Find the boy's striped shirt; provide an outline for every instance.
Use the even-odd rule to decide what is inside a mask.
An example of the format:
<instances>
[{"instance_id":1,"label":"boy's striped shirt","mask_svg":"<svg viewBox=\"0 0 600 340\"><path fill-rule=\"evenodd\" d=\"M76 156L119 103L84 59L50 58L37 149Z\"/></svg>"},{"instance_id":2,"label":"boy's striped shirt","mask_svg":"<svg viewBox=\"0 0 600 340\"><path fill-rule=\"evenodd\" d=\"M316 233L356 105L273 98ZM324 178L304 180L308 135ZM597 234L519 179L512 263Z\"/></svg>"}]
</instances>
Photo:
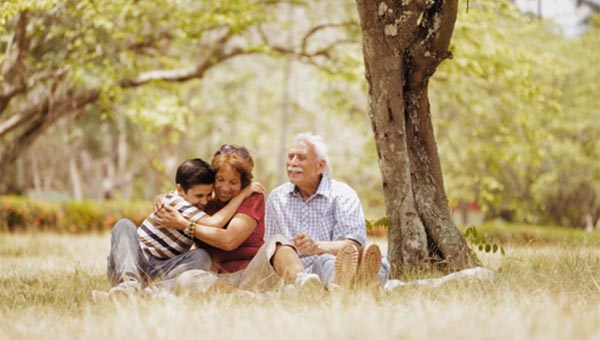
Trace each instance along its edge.
<instances>
[{"instance_id":1,"label":"boy's striped shirt","mask_svg":"<svg viewBox=\"0 0 600 340\"><path fill-rule=\"evenodd\" d=\"M143 251L152 255L160 259L169 259L181 254L189 250L193 243L193 239L187 236L183 231L172 228L159 228L155 227L156 221L156 217L153 212L142 224L137 230L141 247ZM185 200L175 191L162 196L162 204L173 206L176 209L187 219L196 222L206 214L195 206Z\"/></svg>"}]
</instances>

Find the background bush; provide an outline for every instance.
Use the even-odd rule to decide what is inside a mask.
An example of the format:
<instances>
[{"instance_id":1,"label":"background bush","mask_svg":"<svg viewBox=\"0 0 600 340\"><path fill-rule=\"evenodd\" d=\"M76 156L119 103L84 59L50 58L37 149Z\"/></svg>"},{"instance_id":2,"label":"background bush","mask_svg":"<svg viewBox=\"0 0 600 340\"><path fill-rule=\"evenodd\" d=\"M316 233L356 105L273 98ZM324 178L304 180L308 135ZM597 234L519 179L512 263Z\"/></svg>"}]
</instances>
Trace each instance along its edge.
<instances>
[{"instance_id":1,"label":"background bush","mask_svg":"<svg viewBox=\"0 0 600 340\"><path fill-rule=\"evenodd\" d=\"M136 202L102 201L88 200L80 202L76 201L50 202L32 199L21 196L1 196L0 213L0 231L17 231L44 230L73 233L110 230L117 221L122 218L128 218L138 225L152 212L152 203L143 201Z\"/></svg>"}]
</instances>

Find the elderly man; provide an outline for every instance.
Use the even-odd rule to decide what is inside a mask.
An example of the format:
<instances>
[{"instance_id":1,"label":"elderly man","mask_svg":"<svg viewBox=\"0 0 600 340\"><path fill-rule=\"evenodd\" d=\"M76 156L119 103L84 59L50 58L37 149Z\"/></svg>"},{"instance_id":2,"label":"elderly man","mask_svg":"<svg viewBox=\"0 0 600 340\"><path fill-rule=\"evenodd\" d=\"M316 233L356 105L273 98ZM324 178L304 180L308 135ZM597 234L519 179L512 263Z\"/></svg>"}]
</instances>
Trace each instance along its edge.
<instances>
[{"instance_id":1,"label":"elderly man","mask_svg":"<svg viewBox=\"0 0 600 340\"><path fill-rule=\"evenodd\" d=\"M354 283L365 286L376 286L378 282L382 284L388 279L390 267L388 260L382 256L378 246L373 244L366 245L366 229L364 215L358 196L350 186L329 177L330 165L326 144L320 136L307 133L303 133L296 136L288 153L287 164L288 182L274 189L269 196L267 201L265 240L279 233L293 241L306 271L317 274L325 288L343 287L350 288Z\"/></svg>"}]
</instances>

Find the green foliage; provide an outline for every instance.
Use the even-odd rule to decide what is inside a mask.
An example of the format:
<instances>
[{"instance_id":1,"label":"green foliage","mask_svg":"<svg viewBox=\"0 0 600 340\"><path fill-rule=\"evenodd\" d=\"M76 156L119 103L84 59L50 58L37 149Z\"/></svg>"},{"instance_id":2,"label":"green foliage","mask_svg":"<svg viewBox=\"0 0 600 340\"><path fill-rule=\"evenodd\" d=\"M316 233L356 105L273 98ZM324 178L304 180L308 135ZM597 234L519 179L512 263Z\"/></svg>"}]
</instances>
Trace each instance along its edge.
<instances>
[{"instance_id":1,"label":"green foliage","mask_svg":"<svg viewBox=\"0 0 600 340\"><path fill-rule=\"evenodd\" d=\"M294 15L288 16L287 4L237 0L203 1L91 1L6 1L0 4L0 50L5 52L20 10L28 11L30 34L33 38L26 62L25 77L65 68L64 80L36 86L21 97L13 99L4 117L22 112L25 104L35 102L57 84L56 92L95 87L102 89L99 103L60 126L51 127L43 140L35 144L23 160L37 159L38 164L49 164L40 176L52 178L52 189L67 193L71 184L67 164L74 157L89 179L83 191L85 197L99 198L103 195L96 182L105 175L104 164L115 159L116 141L125 133L129 152L116 176L130 175L131 180L114 189L114 198L146 199L172 185L174 167L188 156L209 159L217 147L224 142L247 145L255 158L255 177L271 189L277 185L284 166L278 158L281 145L288 144L292 134L308 130L323 134L329 143L334 175L357 189L368 217L385 215L375 146L370 132L359 27L355 4L329 1L294 1ZM530 223L578 226L587 212L596 220L600 211L600 152L599 105L600 81L597 72L597 57L600 53L598 15L585 35L570 40L559 36L552 24L522 15L509 0L471 0L468 13L462 1L451 47L454 58L441 64L429 86L433 119L449 201L478 201L489 218L497 217ZM122 89L119 81L151 71L191 69L221 46L224 32L237 36L228 49L256 50L264 54L227 59L198 79L180 83L153 81L141 87ZM327 51L310 58L281 55L258 39L264 35L280 47L297 50L302 46L308 54L330 47ZM289 85L284 82L287 60L293 60ZM12 169L13 178L30 169L29 162L19 169ZM304 35L319 24L326 28L312 32L305 47ZM288 126L283 126L283 106L289 107ZM288 102L283 88L289 87ZM86 165L83 160L94 159Z\"/></svg>"},{"instance_id":2,"label":"green foliage","mask_svg":"<svg viewBox=\"0 0 600 340\"><path fill-rule=\"evenodd\" d=\"M596 231L590 232L580 229L565 228L546 225L532 225L509 223L504 222L500 220L495 220L484 223L477 227L478 233L483 235L490 240L493 240L499 244L517 246L521 246L525 245L532 246L540 246L561 245L565 246L578 245L587 245L591 246L600 243L600 232Z\"/></svg>"},{"instance_id":3,"label":"green foliage","mask_svg":"<svg viewBox=\"0 0 600 340\"><path fill-rule=\"evenodd\" d=\"M454 58L443 63L435 75L430 88L440 153L450 201L462 199L478 201L489 217L502 217L509 220L535 223L580 226L586 213L598 218L600 203L600 149L597 142L600 137L600 130L597 123L600 119L600 106L592 93L600 93L600 78L590 70L597 68L597 57L600 53L599 28L592 28L584 36L571 40L555 34L549 23L523 16L507 1L477 1L468 13L460 10L451 48Z\"/></svg>"},{"instance_id":4,"label":"green foliage","mask_svg":"<svg viewBox=\"0 0 600 340\"><path fill-rule=\"evenodd\" d=\"M128 218L138 225L148 216L152 208L149 202L86 201L78 202L73 201L59 202L48 202L17 196L1 196L0 213L0 231L45 230L74 233L110 230L119 219Z\"/></svg>"},{"instance_id":5,"label":"green foliage","mask_svg":"<svg viewBox=\"0 0 600 340\"><path fill-rule=\"evenodd\" d=\"M365 221L366 223L367 235L374 237L387 237L388 230L390 226L390 221L388 217L385 216L374 221L367 219Z\"/></svg>"},{"instance_id":6,"label":"green foliage","mask_svg":"<svg viewBox=\"0 0 600 340\"><path fill-rule=\"evenodd\" d=\"M505 253L503 246L491 241L490 236L479 234L475 226L471 226L466 229L464 233L465 238L469 241L472 246L477 248L480 251L484 251L487 253L496 253L498 250L503 256Z\"/></svg>"}]
</instances>

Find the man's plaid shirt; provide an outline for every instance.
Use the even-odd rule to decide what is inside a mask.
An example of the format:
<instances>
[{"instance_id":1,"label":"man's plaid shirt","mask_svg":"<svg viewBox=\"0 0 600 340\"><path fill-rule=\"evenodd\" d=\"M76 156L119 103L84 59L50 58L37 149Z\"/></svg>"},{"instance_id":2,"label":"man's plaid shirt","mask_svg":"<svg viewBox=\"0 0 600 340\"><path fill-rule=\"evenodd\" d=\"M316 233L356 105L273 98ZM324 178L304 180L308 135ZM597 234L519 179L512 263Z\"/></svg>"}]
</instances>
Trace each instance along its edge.
<instances>
[{"instance_id":1,"label":"man's plaid shirt","mask_svg":"<svg viewBox=\"0 0 600 340\"><path fill-rule=\"evenodd\" d=\"M345 183L323 176L316 193L304 201L294 184L288 182L274 189L269 196L267 202L265 221L265 233L264 238L267 242L273 235L280 234L289 239L300 233L306 234L315 241L333 241L345 239L352 239L364 245L366 241L366 228L364 215L359 198L355 191ZM300 255L301 260L305 268L309 270L317 256L315 255Z\"/></svg>"}]
</instances>

